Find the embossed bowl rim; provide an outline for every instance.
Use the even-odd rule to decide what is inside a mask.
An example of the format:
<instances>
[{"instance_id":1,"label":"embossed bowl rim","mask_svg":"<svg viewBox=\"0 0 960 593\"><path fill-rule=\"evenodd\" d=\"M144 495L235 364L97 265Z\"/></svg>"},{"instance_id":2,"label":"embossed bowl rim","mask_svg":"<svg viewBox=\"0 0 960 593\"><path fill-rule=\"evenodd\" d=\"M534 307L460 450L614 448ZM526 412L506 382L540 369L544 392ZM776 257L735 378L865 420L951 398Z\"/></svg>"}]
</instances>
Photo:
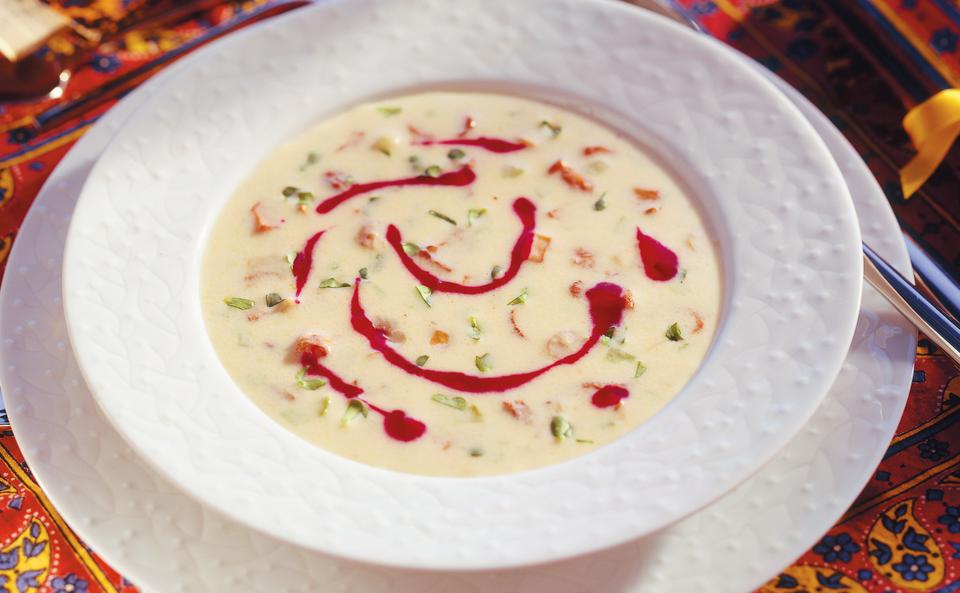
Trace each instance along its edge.
<instances>
[{"instance_id":1,"label":"embossed bowl rim","mask_svg":"<svg viewBox=\"0 0 960 593\"><path fill-rule=\"evenodd\" d=\"M388 0L329 0L231 36L209 47L129 119L91 172L70 225L64 262L64 300L68 328L81 370L102 409L135 450L184 491L235 520L293 543L359 561L421 569L486 569L542 563L606 548L652 532L710 503L756 471L803 426L831 385L850 344L859 306L861 281L860 238L853 206L835 162L811 126L769 82L708 39L651 14L608 0L480 0L392 2ZM724 322L705 363L679 396L640 428L589 455L538 470L481 478L436 478L396 473L353 462L310 445L272 422L240 393L220 363L205 333L198 298L201 253L207 229L233 188L266 153L298 130L358 101L422 86L504 88L562 103L615 124L671 166L700 199L717 236L726 271Z\"/></svg>"}]
</instances>

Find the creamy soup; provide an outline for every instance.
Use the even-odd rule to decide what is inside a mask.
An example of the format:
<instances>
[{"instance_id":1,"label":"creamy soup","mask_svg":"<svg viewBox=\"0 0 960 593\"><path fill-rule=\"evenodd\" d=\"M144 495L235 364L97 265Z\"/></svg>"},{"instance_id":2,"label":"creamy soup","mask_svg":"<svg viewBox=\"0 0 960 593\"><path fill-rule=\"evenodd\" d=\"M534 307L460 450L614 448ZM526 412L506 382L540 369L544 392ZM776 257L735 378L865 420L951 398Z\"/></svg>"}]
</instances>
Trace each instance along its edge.
<instances>
[{"instance_id":1,"label":"creamy soup","mask_svg":"<svg viewBox=\"0 0 960 593\"><path fill-rule=\"evenodd\" d=\"M674 397L702 363L718 324L721 284L716 250L697 209L672 176L629 140L594 121L549 104L496 94L426 93L362 105L323 122L272 153L235 192L218 219L206 247L201 296L208 332L224 366L244 393L269 416L304 439L351 459L400 471L456 476L504 473L547 465L592 451L637 427Z\"/></svg>"}]
</instances>

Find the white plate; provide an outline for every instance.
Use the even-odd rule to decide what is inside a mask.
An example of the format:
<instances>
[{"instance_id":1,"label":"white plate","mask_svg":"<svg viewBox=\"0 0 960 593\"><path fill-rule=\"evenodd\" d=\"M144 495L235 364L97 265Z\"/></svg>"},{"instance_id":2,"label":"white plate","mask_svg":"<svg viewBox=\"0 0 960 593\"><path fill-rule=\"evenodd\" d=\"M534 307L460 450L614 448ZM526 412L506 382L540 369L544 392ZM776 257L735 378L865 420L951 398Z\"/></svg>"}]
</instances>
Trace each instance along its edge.
<instances>
[{"instance_id":1,"label":"white plate","mask_svg":"<svg viewBox=\"0 0 960 593\"><path fill-rule=\"evenodd\" d=\"M866 288L854 343L835 386L805 428L769 465L721 500L653 537L603 553L550 566L490 574L432 574L373 569L301 550L226 520L188 498L136 456L103 417L82 381L68 343L62 308L59 302L61 261L66 231L80 188L94 162L122 123L157 88L169 82L182 63L162 73L121 102L78 142L49 178L22 227L12 252L0 297L0 333L3 337L0 377L18 441L33 472L66 520L115 568L146 590L157 592L252 593L316 590L405 593L458 590L474 593L607 592L740 593L752 590L798 556L827 530L856 497L882 457L905 404L913 366L914 332L872 289ZM798 105L811 119L835 156L854 197L864 237L903 273L910 271L896 221L878 185L850 145L822 115L800 97Z\"/></svg>"},{"instance_id":2,"label":"white plate","mask_svg":"<svg viewBox=\"0 0 960 593\"><path fill-rule=\"evenodd\" d=\"M721 44L617 2L576 0L416 0L357 0L310 7L210 47L127 121L90 175L71 223L64 265L64 299L71 341L89 387L116 427L141 455L185 491L237 521L304 547L362 561L413 568L474 569L541 563L605 548L657 530L726 493L769 460L808 419L834 380L853 334L860 296L861 260L856 216L836 164L802 115L753 69L720 50ZM415 87L448 86L456 81L546 97L604 117L651 147L692 187L714 225L724 262L726 306L715 344L700 371L674 401L636 431L586 456L540 470L501 476L458 479L405 475L351 462L311 445L280 428L243 396L222 367L205 333L199 303L200 255L205 234L232 189L271 148L312 122L359 100Z\"/></svg>"}]
</instances>

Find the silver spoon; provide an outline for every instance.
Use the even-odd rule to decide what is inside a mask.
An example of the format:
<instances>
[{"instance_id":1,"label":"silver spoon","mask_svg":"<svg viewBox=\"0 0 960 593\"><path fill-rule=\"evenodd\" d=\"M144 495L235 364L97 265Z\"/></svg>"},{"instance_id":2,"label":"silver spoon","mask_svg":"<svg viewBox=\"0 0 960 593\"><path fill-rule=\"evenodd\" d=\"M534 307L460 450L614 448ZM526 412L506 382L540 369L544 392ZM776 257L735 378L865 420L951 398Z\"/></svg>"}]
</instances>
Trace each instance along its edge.
<instances>
[{"instance_id":1,"label":"silver spoon","mask_svg":"<svg viewBox=\"0 0 960 593\"><path fill-rule=\"evenodd\" d=\"M942 311L887 262L863 243L864 277L868 283L882 295L909 321L956 363L960 366L960 328L953 319ZM697 22L685 14L668 0L626 0L631 3L671 19L698 32L703 32ZM909 249L911 260L917 269L940 269L933 261L919 249ZM957 289L944 273L942 278L922 278L929 284L950 284L937 292L941 294L953 294Z\"/></svg>"}]
</instances>

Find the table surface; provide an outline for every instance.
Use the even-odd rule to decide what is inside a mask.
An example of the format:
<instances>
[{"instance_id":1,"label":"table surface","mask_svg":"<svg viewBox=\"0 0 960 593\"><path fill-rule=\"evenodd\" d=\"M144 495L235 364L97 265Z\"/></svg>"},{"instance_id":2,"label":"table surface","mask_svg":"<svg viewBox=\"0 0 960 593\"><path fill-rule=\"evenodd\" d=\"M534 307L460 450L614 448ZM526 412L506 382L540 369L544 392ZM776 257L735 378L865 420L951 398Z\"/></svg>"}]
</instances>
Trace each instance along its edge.
<instances>
[{"instance_id":1,"label":"table surface","mask_svg":"<svg viewBox=\"0 0 960 593\"><path fill-rule=\"evenodd\" d=\"M960 86L960 4L955 0L678 0L709 32L755 59L791 83L826 113L857 149L879 181L904 229L951 273L960 277L960 146L956 146L924 188L908 201L900 195L898 171L915 153L900 123L907 110L940 90ZM960 371L922 338L918 347L913 385L905 414L884 459L868 485L841 520L810 550L761 589L770 593L792 593L835 590L877 592L960 592ZM25 464L4 413L0 413L0 591L69 593L134 592L135 587L86 548L49 503ZM0 105L0 274L20 224L45 179L74 142L110 107L110 103L38 136L17 129L23 118L45 107L44 103ZM76 73L67 94L94 88L198 36L256 2L236 0L174 26L136 31L97 51ZM91 27L107 16L140 4L143 0L65 0L57 2ZM908 551L902 562L888 560L892 547ZM67 43L53 44L51 51L69 53L75 49ZM58 542L60 557L52 560L49 540Z\"/></svg>"}]
</instances>

